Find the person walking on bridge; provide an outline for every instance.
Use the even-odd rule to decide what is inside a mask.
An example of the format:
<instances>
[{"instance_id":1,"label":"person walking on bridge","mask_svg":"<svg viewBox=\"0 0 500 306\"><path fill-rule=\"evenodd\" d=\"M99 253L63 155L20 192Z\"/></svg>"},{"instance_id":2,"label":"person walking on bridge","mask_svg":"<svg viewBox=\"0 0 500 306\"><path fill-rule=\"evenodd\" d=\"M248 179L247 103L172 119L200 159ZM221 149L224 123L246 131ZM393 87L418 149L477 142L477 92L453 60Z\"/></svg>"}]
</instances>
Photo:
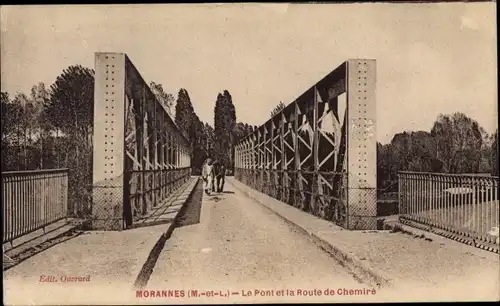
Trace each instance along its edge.
<instances>
[{"instance_id":1,"label":"person walking on bridge","mask_svg":"<svg viewBox=\"0 0 500 306\"><path fill-rule=\"evenodd\" d=\"M202 170L202 178L204 182L204 189L206 194L210 196L210 189L212 188L213 184L213 174L214 176L213 170L212 159L208 157L204 164Z\"/></svg>"},{"instance_id":2,"label":"person walking on bridge","mask_svg":"<svg viewBox=\"0 0 500 306\"><path fill-rule=\"evenodd\" d=\"M224 183L225 181L226 169L223 163L218 161L214 163L215 186L216 192L223 192Z\"/></svg>"}]
</instances>

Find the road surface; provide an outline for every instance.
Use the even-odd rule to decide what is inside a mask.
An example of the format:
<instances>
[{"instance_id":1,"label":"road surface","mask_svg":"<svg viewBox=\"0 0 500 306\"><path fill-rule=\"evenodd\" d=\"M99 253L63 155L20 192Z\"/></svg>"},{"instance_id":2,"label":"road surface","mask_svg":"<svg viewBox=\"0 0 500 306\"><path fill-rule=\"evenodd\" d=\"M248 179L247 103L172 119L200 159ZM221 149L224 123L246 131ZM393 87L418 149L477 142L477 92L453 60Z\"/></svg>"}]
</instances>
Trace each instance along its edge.
<instances>
[{"instance_id":1,"label":"road surface","mask_svg":"<svg viewBox=\"0 0 500 306\"><path fill-rule=\"evenodd\" d=\"M304 235L296 231L278 216L246 197L232 186L228 184L224 193L208 196L203 194L200 222L176 228L160 254L145 290L188 289L237 290L249 290L253 293L257 290L274 290L274 296L279 289L286 289L367 288L371 287L359 283L327 253L319 248Z\"/></svg>"}]
</instances>

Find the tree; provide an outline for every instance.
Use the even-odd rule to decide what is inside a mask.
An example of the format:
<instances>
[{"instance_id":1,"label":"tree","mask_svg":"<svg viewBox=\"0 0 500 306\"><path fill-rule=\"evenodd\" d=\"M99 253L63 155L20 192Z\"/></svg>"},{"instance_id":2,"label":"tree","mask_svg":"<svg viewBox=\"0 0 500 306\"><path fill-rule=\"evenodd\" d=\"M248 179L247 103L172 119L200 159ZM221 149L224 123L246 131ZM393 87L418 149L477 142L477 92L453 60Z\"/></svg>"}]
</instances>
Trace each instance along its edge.
<instances>
[{"instance_id":1,"label":"tree","mask_svg":"<svg viewBox=\"0 0 500 306\"><path fill-rule=\"evenodd\" d=\"M207 154L208 157L210 157L214 158L216 154L215 153L215 147L214 149L215 139L214 128L212 127L207 123L205 123L204 126L204 135L205 141L204 141Z\"/></svg>"},{"instance_id":2,"label":"tree","mask_svg":"<svg viewBox=\"0 0 500 306\"><path fill-rule=\"evenodd\" d=\"M175 108L175 122L181 133L191 142L191 165L193 173L197 173L201 171L201 167L204 161L208 157L206 124L201 121L195 112L187 90L183 89L180 89Z\"/></svg>"},{"instance_id":3,"label":"tree","mask_svg":"<svg viewBox=\"0 0 500 306\"><path fill-rule=\"evenodd\" d=\"M191 165L194 173L201 173L201 168L205 160L208 156L208 151L206 147L205 125L201 121L195 113L193 122L192 120L190 140L192 144Z\"/></svg>"},{"instance_id":4,"label":"tree","mask_svg":"<svg viewBox=\"0 0 500 306\"><path fill-rule=\"evenodd\" d=\"M87 148L91 147L91 134L93 125L94 99L94 71L90 69L79 66L71 66L64 70L62 74L58 76L54 84L51 85L51 97L46 107L46 111L47 119L55 128L72 137L75 144L80 144Z\"/></svg>"},{"instance_id":5,"label":"tree","mask_svg":"<svg viewBox=\"0 0 500 306\"><path fill-rule=\"evenodd\" d=\"M499 171L498 166L499 168L498 159L498 130L496 130L492 137L493 139L490 150L491 152L491 171L492 175L498 176L499 175Z\"/></svg>"},{"instance_id":6,"label":"tree","mask_svg":"<svg viewBox=\"0 0 500 306\"><path fill-rule=\"evenodd\" d=\"M38 144L40 160L39 158L38 168L43 169L44 167L44 157L45 153L44 146L44 140L48 137L53 128L48 119L46 111L46 107L50 100L50 92L46 88L44 82L39 82L38 84L33 86L31 90L31 94L30 98L33 103L33 111L31 117L33 123L31 131L35 134L35 139L32 140Z\"/></svg>"},{"instance_id":7,"label":"tree","mask_svg":"<svg viewBox=\"0 0 500 306\"><path fill-rule=\"evenodd\" d=\"M49 93L42 82L32 87L29 97L23 93L17 93L11 102L8 93L2 93L2 149L4 158L2 163L3 169L15 170L43 168L43 148L40 146L44 131L46 127L43 120L44 106L49 97Z\"/></svg>"},{"instance_id":8,"label":"tree","mask_svg":"<svg viewBox=\"0 0 500 306\"><path fill-rule=\"evenodd\" d=\"M186 89L181 88L179 91L175 108L175 122L181 132L186 138L190 139L190 133L192 122L194 115L194 110L188 93Z\"/></svg>"},{"instance_id":9,"label":"tree","mask_svg":"<svg viewBox=\"0 0 500 306\"><path fill-rule=\"evenodd\" d=\"M271 111L270 115L271 119L273 117L282 111L286 106L281 100L278 105Z\"/></svg>"},{"instance_id":10,"label":"tree","mask_svg":"<svg viewBox=\"0 0 500 306\"><path fill-rule=\"evenodd\" d=\"M150 88L152 92L155 96L157 100L161 103L167 112L172 118L173 116L173 112L175 100L175 98L172 94L165 92L161 84L151 81L150 84Z\"/></svg>"},{"instance_id":11,"label":"tree","mask_svg":"<svg viewBox=\"0 0 500 306\"><path fill-rule=\"evenodd\" d=\"M431 131L432 136L436 138L437 157L443 164L443 168L444 172L455 173L472 173L478 172L479 168L482 144L483 140L480 127L477 121L473 120L462 113L455 113L452 115L440 115L434 125Z\"/></svg>"},{"instance_id":12,"label":"tree","mask_svg":"<svg viewBox=\"0 0 500 306\"><path fill-rule=\"evenodd\" d=\"M7 92L1 92L1 118L2 140L2 144L5 142L6 145L12 143L15 136L14 134L16 130L16 122L18 122L19 118L16 118L16 114L20 113L20 110L16 109L16 105L12 102Z\"/></svg>"},{"instance_id":13,"label":"tree","mask_svg":"<svg viewBox=\"0 0 500 306\"><path fill-rule=\"evenodd\" d=\"M235 136L233 132L236 125L236 117L235 108L232 102L232 98L230 94L227 90L224 90L223 94L219 93L217 97L214 113L214 125L215 147L214 145L216 159L224 163L228 169L232 168L234 157L234 150Z\"/></svg>"},{"instance_id":14,"label":"tree","mask_svg":"<svg viewBox=\"0 0 500 306\"><path fill-rule=\"evenodd\" d=\"M45 107L45 114L48 123L54 127L56 134L54 143L58 154L64 157L62 165L58 163L58 167L63 166L70 168L69 187L70 206L70 210L77 215L90 215L90 200L92 179L92 137L94 114L94 71L79 65L66 68L50 87L51 94L50 99ZM62 137L59 137L59 132L62 132Z\"/></svg>"},{"instance_id":15,"label":"tree","mask_svg":"<svg viewBox=\"0 0 500 306\"><path fill-rule=\"evenodd\" d=\"M1 140L2 158L2 171L16 170L20 170L19 151L16 149L19 144L19 128L18 124L21 122L22 110L21 106L14 103L10 98L8 92L1 92L1 120L2 136Z\"/></svg>"},{"instance_id":16,"label":"tree","mask_svg":"<svg viewBox=\"0 0 500 306\"><path fill-rule=\"evenodd\" d=\"M235 126L232 132L232 133L234 136L234 142L236 143L238 142L247 135L249 134L249 129L248 124L245 125L244 123L240 122L238 122Z\"/></svg>"}]
</instances>

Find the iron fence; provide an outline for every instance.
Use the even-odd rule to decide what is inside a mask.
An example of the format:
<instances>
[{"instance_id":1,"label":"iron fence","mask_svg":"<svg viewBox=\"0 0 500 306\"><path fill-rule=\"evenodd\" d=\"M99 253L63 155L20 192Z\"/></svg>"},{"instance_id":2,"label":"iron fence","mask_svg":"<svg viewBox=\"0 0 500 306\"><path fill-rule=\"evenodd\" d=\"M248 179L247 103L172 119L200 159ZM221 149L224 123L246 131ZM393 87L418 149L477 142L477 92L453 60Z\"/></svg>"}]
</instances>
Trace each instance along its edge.
<instances>
[{"instance_id":1,"label":"iron fence","mask_svg":"<svg viewBox=\"0 0 500 306\"><path fill-rule=\"evenodd\" d=\"M2 192L3 214L3 243L10 242L19 237L45 227L50 224L67 217L68 213L68 169L54 169L52 170L20 171L2 172Z\"/></svg>"},{"instance_id":2,"label":"iron fence","mask_svg":"<svg viewBox=\"0 0 500 306\"><path fill-rule=\"evenodd\" d=\"M134 220L150 213L151 209L158 206L176 190L188 181L191 176L190 167L175 169L149 170L143 170L129 171L131 176L130 181L131 182L130 187L139 185L132 182L144 182L141 189L136 189L130 188L130 198L132 213Z\"/></svg>"},{"instance_id":3,"label":"iron fence","mask_svg":"<svg viewBox=\"0 0 500 306\"><path fill-rule=\"evenodd\" d=\"M347 185L345 182L346 175L342 173L286 170L246 169L237 168L235 171L235 178L250 187L283 202L315 215L333 222L344 227L348 227L347 208Z\"/></svg>"},{"instance_id":4,"label":"iron fence","mask_svg":"<svg viewBox=\"0 0 500 306\"><path fill-rule=\"evenodd\" d=\"M475 243L498 244L499 209L498 186L498 177L490 176L409 172L399 172L399 204L400 220L413 222L426 226L428 230L438 229L460 238L470 238Z\"/></svg>"}]
</instances>

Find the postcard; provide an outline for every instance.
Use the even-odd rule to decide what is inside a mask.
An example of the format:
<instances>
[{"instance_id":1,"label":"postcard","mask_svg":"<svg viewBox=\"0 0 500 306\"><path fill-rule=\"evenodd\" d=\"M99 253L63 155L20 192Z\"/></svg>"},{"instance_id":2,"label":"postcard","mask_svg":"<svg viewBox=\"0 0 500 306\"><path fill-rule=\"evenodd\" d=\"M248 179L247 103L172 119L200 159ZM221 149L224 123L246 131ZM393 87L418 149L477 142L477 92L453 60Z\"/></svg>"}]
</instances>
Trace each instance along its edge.
<instances>
[{"instance_id":1,"label":"postcard","mask_svg":"<svg viewBox=\"0 0 500 306\"><path fill-rule=\"evenodd\" d=\"M441 2L292 4L278 3L72 5L1 5L2 196L3 222L3 293L5 305L120 305L474 301L498 301L500 297L499 236L497 55L496 8L494 1Z\"/></svg>"}]
</instances>

